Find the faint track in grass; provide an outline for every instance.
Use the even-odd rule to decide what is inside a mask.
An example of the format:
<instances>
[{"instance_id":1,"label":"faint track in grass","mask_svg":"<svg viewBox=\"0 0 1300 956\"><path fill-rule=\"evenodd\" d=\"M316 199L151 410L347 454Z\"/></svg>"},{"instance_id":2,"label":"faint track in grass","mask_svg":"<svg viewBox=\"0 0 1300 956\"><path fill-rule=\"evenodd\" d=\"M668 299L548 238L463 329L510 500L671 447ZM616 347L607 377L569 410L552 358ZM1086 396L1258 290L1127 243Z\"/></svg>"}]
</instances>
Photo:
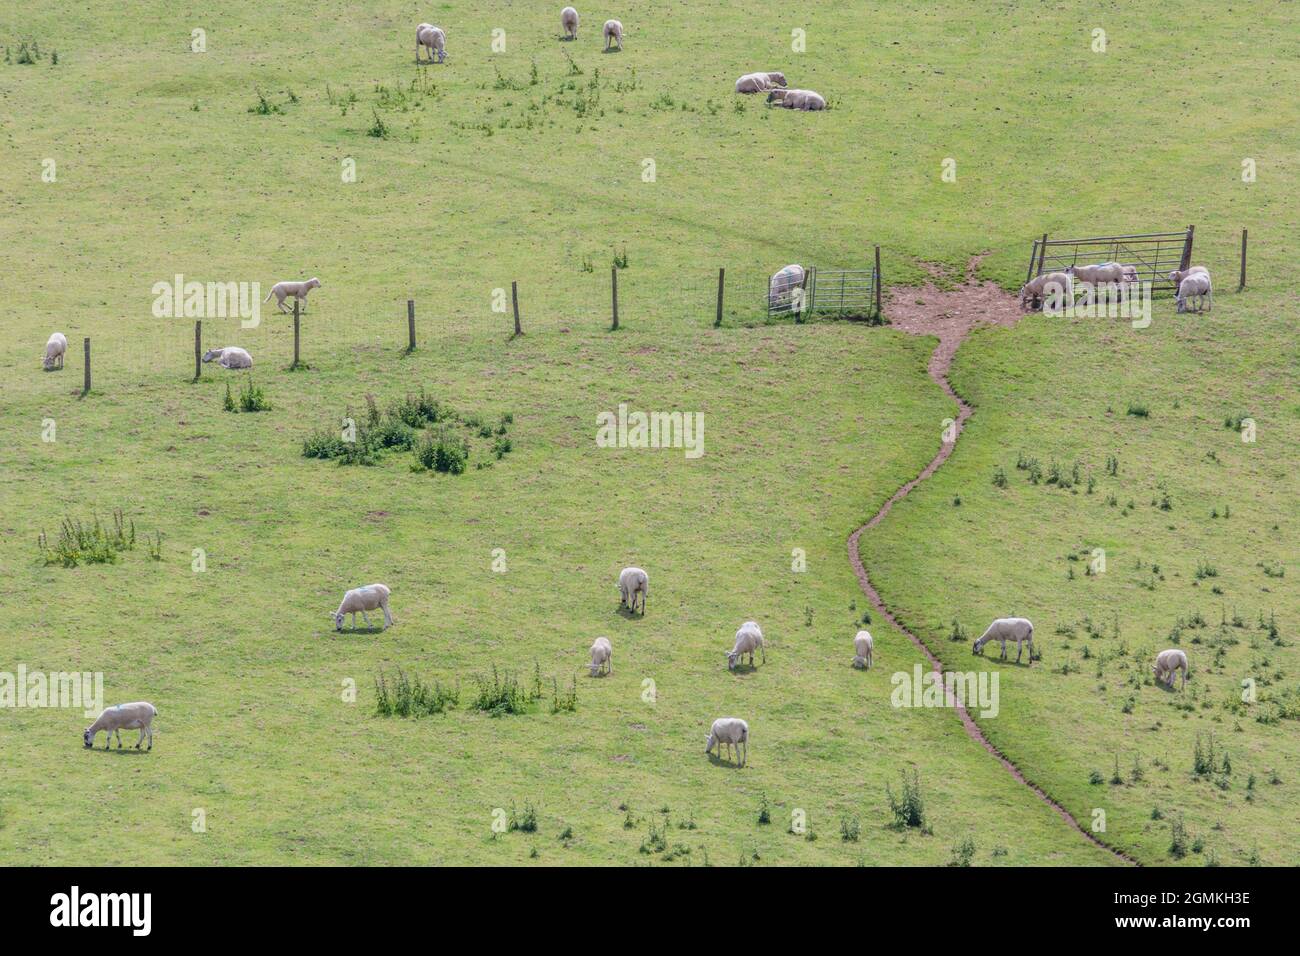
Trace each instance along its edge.
<instances>
[{"instance_id":1,"label":"faint track in grass","mask_svg":"<svg viewBox=\"0 0 1300 956\"><path fill-rule=\"evenodd\" d=\"M983 255L970 259L962 284L951 290L941 290L932 282L920 287L894 287L888 291L890 325L912 334L937 335L939 340L926 369L931 379L958 405L959 412L951 427L951 441L942 441L939 451L920 473L896 490L867 522L852 533L847 541L850 561L860 586L877 613L909 638L929 660L933 673L943 674L942 663L922 639L897 620L871 582L860 556L859 543L862 535L879 524L896 504L936 471L948 459L973 408L953 390L947 376L959 345L974 328L986 325L1012 326L1023 316L1017 300L990 282L979 282L974 275ZM1071 814L1039 786L1026 778L1023 772L988 740L962 703L948 690L948 701L959 716L968 736L996 758L1010 775L1058 813L1069 826L1093 844L1129 864L1138 864L1133 857L1107 844L1079 824ZM932 270L938 278L943 272Z\"/></svg>"}]
</instances>

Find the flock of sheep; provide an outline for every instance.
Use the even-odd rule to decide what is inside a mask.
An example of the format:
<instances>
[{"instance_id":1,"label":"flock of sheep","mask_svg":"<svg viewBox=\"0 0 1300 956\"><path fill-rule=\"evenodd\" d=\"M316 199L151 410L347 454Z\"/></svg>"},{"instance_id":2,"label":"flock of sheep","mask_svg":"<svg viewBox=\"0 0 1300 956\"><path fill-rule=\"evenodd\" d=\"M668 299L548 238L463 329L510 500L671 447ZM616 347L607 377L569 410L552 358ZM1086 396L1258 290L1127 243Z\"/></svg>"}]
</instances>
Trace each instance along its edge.
<instances>
[{"instance_id":1,"label":"flock of sheep","mask_svg":"<svg viewBox=\"0 0 1300 956\"><path fill-rule=\"evenodd\" d=\"M445 32L439 27L428 23L420 23L416 30L416 64L444 63L447 58ZM610 19L605 22L603 29L604 50L607 52L616 47L621 53L623 46L623 25L618 19ZM571 6L566 6L561 12L561 40L574 42L577 38L579 25L579 13ZM427 59L421 57L422 52L426 54Z\"/></svg>"},{"instance_id":2,"label":"flock of sheep","mask_svg":"<svg viewBox=\"0 0 1300 956\"><path fill-rule=\"evenodd\" d=\"M1121 289L1139 280L1137 266L1115 262L1087 265L1071 265L1063 271L1044 273L1022 286L1020 296L1022 308L1032 302L1040 302L1048 296L1055 296L1067 306L1075 305L1074 284L1077 279L1083 287L1085 295L1084 304L1093 301L1097 287L1112 284ZM1200 312L1208 297L1208 310L1212 310L1212 285L1209 270L1203 266L1192 266L1186 270L1174 270L1167 275L1177 291L1175 308L1178 313L1186 313L1188 299L1196 299L1196 311Z\"/></svg>"}]
</instances>

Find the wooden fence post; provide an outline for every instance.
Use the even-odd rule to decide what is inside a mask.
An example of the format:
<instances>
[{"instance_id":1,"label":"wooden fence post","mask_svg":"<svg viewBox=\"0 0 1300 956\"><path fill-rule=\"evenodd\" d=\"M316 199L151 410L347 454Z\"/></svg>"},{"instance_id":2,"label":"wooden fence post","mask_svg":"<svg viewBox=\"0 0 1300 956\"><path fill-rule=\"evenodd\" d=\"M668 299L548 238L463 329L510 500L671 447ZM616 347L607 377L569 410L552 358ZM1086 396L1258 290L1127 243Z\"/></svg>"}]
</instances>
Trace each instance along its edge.
<instances>
[{"instance_id":1,"label":"wooden fence post","mask_svg":"<svg viewBox=\"0 0 1300 956\"><path fill-rule=\"evenodd\" d=\"M407 304L408 332L408 352L413 352L416 348L415 317L415 307L413 299L408 299Z\"/></svg>"},{"instance_id":2,"label":"wooden fence post","mask_svg":"<svg viewBox=\"0 0 1300 956\"><path fill-rule=\"evenodd\" d=\"M879 318L882 314L881 267L880 248L877 244L874 248L875 272L874 280L875 288L875 300L876 316Z\"/></svg>"},{"instance_id":3,"label":"wooden fence post","mask_svg":"<svg viewBox=\"0 0 1300 956\"><path fill-rule=\"evenodd\" d=\"M617 279L618 269L616 265L611 268L612 292L612 330L618 330L619 326L618 305L618 283Z\"/></svg>"},{"instance_id":4,"label":"wooden fence post","mask_svg":"<svg viewBox=\"0 0 1300 956\"><path fill-rule=\"evenodd\" d=\"M293 362L290 368L297 369L300 363L300 321L299 312L300 300L295 297L293 316L294 342L294 353Z\"/></svg>"},{"instance_id":5,"label":"wooden fence post","mask_svg":"<svg viewBox=\"0 0 1300 956\"><path fill-rule=\"evenodd\" d=\"M1039 254L1038 269L1038 274L1041 274L1043 270L1048 239L1048 234L1044 233L1042 237Z\"/></svg>"},{"instance_id":6,"label":"wooden fence post","mask_svg":"<svg viewBox=\"0 0 1300 956\"><path fill-rule=\"evenodd\" d=\"M1247 265L1247 229L1243 227L1241 239L1240 270L1240 276L1238 292L1242 291L1245 287L1246 283Z\"/></svg>"},{"instance_id":7,"label":"wooden fence post","mask_svg":"<svg viewBox=\"0 0 1300 956\"><path fill-rule=\"evenodd\" d=\"M1180 270L1184 271L1190 268L1194 233L1194 225L1188 225L1182 256L1180 262Z\"/></svg>"},{"instance_id":8,"label":"wooden fence post","mask_svg":"<svg viewBox=\"0 0 1300 956\"><path fill-rule=\"evenodd\" d=\"M725 268L719 268L718 279L716 313L714 327L720 327L723 317L724 295Z\"/></svg>"},{"instance_id":9,"label":"wooden fence post","mask_svg":"<svg viewBox=\"0 0 1300 956\"><path fill-rule=\"evenodd\" d=\"M518 302L517 287L517 281L512 281L512 298L514 322L514 334L517 336L522 334L520 315Z\"/></svg>"},{"instance_id":10,"label":"wooden fence post","mask_svg":"<svg viewBox=\"0 0 1300 956\"><path fill-rule=\"evenodd\" d=\"M194 382L200 381L201 376L202 354L202 349L201 320L196 320L195 325L194 355L195 359L195 371Z\"/></svg>"},{"instance_id":11,"label":"wooden fence post","mask_svg":"<svg viewBox=\"0 0 1300 956\"><path fill-rule=\"evenodd\" d=\"M91 376L91 341L90 337L84 337L84 374L83 395L88 394L91 390L92 377Z\"/></svg>"}]
</instances>

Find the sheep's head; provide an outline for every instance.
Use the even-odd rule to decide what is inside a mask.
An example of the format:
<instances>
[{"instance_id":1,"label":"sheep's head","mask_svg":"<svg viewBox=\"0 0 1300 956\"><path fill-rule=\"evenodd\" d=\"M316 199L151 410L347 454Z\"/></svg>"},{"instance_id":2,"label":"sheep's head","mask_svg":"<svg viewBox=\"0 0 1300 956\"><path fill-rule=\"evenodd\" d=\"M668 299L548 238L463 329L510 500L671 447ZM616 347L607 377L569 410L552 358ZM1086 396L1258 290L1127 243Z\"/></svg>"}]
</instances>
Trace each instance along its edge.
<instances>
[{"instance_id":1,"label":"sheep's head","mask_svg":"<svg viewBox=\"0 0 1300 956\"><path fill-rule=\"evenodd\" d=\"M53 356L46 354L42 360L43 368L46 370L51 370L54 366L54 361Z\"/></svg>"},{"instance_id":2,"label":"sheep's head","mask_svg":"<svg viewBox=\"0 0 1300 956\"><path fill-rule=\"evenodd\" d=\"M600 665L594 661L590 664L590 676L594 678L598 675Z\"/></svg>"},{"instance_id":3,"label":"sheep's head","mask_svg":"<svg viewBox=\"0 0 1300 956\"><path fill-rule=\"evenodd\" d=\"M715 745L716 741L714 735L711 733L706 736L706 747L705 754L709 753Z\"/></svg>"},{"instance_id":4,"label":"sheep's head","mask_svg":"<svg viewBox=\"0 0 1300 956\"><path fill-rule=\"evenodd\" d=\"M341 612L335 612L330 615L334 623L336 631L342 631L345 614Z\"/></svg>"},{"instance_id":5,"label":"sheep's head","mask_svg":"<svg viewBox=\"0 0 1300 956\"><path fill-rule=\"evenodd\" d=\"M783 90L774 90L768 93L767 103L779 102L783 100L785 91Z\"/></svg>"},{"instance_id":6,"label":"sheep's head","mask_svg":"<svg viewBox=\"0 0 1300 956\"><path fill-rule=\"evenodd\" d=\"M205 364L211 362L220 358L222 354L223 349L209 349L203 355L202 360Z\"/></svg>"},{"instance_id":7,"label":"sheep's head","mask_svg":"<svg viewBox=\"0 0 1300 956\"><path fill-rule=\"evenodd\" d=\"M307 282L307 288L317 288L321 286L321 283L319 279L314 277Z\"/></svg>"},{"instance_id":8,"label":"sheep's head","mask_svg":"<svg viewBox=\"0 0 1300 956\"><path fill-rule=\"evenodd\" d=\"M784 73L777 71L767 73L769 78L778 85L783 88L787 86L787 82Z\"/></svg>"},{"instance_id":9,"label":"sheep's head","mask_svg":"<svg viewBox=\"0 0 1300 956\"><path fill-rule=\"evenodd\" d=\"M1065 274L1072 277L1077 274L1077 270L1075 265L1071 265L1062 270Z\"/></svg>"},{"instance_id":10,"label":"sheep's head","mask_svg":"<svg viewBox=\"0 0 1300 956\"><path fill-rule=\"evenodd\" d=\"M85 748L89 749L93 747L93 739L90 727L86 728L83 734L83 744Z\"/></svg>"},{"instance_id":11,"label":"sheep's head","mask_svg":"<svg viewBox=\"0 0 1300 956\"><path fill-rule=\"evenodd\" d=\"M726 653L729 670L732 670L740 656L740 654L734 650Z\"/></svg>"},{"instance_id":12,"label":"sheep's head","mask_svg":"<svg viewBox=\"0 0 1300 956\"><path fill-rule=\"evenodd\" d=\"M981 646L978 639L972 644L972 654L976 656L979 652Z\"/></svg>"}]
</instances>

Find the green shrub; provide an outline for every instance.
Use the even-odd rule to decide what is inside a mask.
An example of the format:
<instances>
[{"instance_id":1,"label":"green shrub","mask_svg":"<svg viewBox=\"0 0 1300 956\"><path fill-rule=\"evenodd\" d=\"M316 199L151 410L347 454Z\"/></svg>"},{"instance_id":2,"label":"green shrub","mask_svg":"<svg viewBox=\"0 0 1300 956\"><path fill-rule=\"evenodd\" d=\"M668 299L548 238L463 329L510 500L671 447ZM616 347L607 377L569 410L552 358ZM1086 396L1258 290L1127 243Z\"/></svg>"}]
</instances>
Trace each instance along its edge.
<instances>
[{"instance_id":1,"label":"green shrub","mask_svg":"<svg viewBox=\"0 0 1300 956\"><path fill-rule=\"evenodd\" d=\"M902 779L901 793L896 796L891 787L886 783L886 793L893 819L893 827L900 830L911 828L925 829L926 825L924 804L919 785L919 773L914 769L910 777L904 771L901 775Z\"/></svg>"}]
</instances>

